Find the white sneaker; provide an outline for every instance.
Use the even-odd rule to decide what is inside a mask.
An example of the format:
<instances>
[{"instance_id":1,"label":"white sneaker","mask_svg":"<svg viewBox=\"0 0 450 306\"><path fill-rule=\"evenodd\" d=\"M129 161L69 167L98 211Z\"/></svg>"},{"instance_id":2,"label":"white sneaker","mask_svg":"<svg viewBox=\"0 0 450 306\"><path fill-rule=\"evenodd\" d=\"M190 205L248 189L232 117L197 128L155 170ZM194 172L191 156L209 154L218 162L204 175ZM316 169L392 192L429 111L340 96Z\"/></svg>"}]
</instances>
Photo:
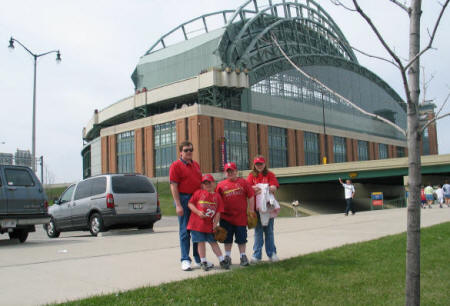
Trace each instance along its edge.
<instances>
[{"instance_id":1,"label":"white sneaker","mask_svg":"<svg viewBox=\"0 0 450 306\"><path fill-rule=\"evenodd\" d=\"M201 263L198 263L194 261L193 265L195 269L196 268L201 268ZM214 267L214 264L211 262L207 261L207 268L210 269Z\"/></svg>"},{"instance_id":2,"label":"white sneaker","mask_svg":"<svg viewBox=\"0 0 450 306\"><path fill-rule=\"evenodd\" d=\"M253 255L250 262L252 263L256 263L254 264L261 262L261 261L262 260L255 257Z\"/></svg>"},{"instance_id":3,"label":"white sneaker","mask_svg":"<svg viewBox=\"0 0 450 306\"><path fill-rule=\"evenodd\" d=\"M279 259L276 253L273 253L271 259L270 257L270 261L275 262L279 261Z\"/></svg>"},{"instance_id":4,"label":"white sneaker","mask_svg":"<svg viewBox=\"0 0 450 306\"><path fill-rule=\"evenodd\" d=\"M188 260L183 260L181 264L181 269L184 271L190 271L192 270L191 266L191 262Z\"/></svg>"}]
</instances>

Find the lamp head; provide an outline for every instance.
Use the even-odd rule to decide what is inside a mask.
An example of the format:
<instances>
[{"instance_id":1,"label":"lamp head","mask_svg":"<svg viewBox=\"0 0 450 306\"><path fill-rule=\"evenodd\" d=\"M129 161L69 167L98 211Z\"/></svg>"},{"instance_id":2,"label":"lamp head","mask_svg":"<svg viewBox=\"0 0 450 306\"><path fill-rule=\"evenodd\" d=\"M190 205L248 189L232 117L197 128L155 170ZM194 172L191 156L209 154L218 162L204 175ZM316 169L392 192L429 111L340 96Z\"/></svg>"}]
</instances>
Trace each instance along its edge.
<instances>
[{"instance_id":1,"label":"lamp head","mask_svg":"<svg viewBox=\"0 0 450 306\"><path fill-rule=\"evenodd\" d=\"M59 49L57 52L56 61L58 64L62 61Z\"/></svg>"},{"instance_id":2,"label":"lamp head","mask_svg":"<svg viewBox=\"0 0 450 306\"><path fill-rule=\"evenodd\" d=\"M14 39L11 37L9 41L9 46L7 47L11 50L14 50Z\"/></svg>"}]
</instances>

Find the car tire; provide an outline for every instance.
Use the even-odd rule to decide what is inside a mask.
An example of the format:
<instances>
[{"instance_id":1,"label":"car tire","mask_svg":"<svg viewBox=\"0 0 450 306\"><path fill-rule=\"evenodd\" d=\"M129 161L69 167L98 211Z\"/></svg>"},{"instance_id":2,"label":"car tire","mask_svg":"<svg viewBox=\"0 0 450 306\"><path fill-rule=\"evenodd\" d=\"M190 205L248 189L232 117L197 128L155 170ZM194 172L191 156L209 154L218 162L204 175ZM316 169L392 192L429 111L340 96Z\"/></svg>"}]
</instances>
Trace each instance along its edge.
<instances>
[{"instance_id":1,"label":"car tire","mask_svg":"<svg viewBox=\"0 0 450 306\"><path fill-rule=\"evenodd\" d=\"M17 239L21 242L19 243L24 243L27 239L28 235L28 231L27 231L23 229L17 229L12 232L9 232L9 236L10 240Z\"/></svg>"},{"instance_id":2,"label":"car tire","mask_svg":"<svg viewBox=\"0 0 450 306\"><path fill-rule=\"evenodd\" d=\"M89 229L91 233L93 236L97 236L100 232L104 231L103 219L99 213L95 213L93 214L92 214L89 220Z\"/></svg>"},{"instance_id":3,"label":"car tire","mask_svg":"<svg viewBox=\"0 0 450 306\"><path fill-rule=\"evenodd\" d=\"M136 228L140 229L153 229L153 227L154 223L152 222L150 223L145 225L141 225Z\"/></svg>"},{"instance_id":4,"label":"car tire","mask_svg":"<svg viewBox=\"0 0 450 306\"><path fill-rule=\"evenodd\" d=\"M56 226L53 218L52 218L49 223L44 225L44 228L46 232L48 237L51 238L56 238L60 236L60 232L56 230Z\"/></svg>"}]
</instances>

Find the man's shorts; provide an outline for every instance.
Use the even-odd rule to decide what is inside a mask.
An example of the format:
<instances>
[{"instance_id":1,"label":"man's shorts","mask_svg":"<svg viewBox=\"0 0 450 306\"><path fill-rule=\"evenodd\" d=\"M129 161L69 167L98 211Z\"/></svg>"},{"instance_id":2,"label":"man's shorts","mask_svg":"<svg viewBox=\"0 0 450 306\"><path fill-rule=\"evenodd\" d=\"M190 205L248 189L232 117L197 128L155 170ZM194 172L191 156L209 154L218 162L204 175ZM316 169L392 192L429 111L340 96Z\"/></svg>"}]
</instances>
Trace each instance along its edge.
<instances>
[{"instance_id":1,"label":"man's shorts","mask_svg":"<svg viewBox=\"0 0 450 306\"><path fill-rule=\"evenodd\" d=\"M232 224L225 220L221 219L220 222L220 226L226 229L227 231L227 237L224 242L225 243L232 243L233 241L233 234L235 237L235 243L239 244L243 244L247 243L247 226L237 226Z\"/></svg>"},{"instance_id":2,"label":"man's shorts","mask_svg":"<svg viewBox=\"0 0 450 306\"><path fill-rule=\"evenodd\" d=\"M430 201L434 200L433 194L426 194L425 197L426 195L426 200L429 201Z\"/></svg>"},{"instance_id":3,"label":"man's shorts","mask_svg":"<svg viewBox=\"0 0 450 306\"><path fill-rule=\"evenodd\" d=\"M449 199L450 199L450 194L444 194L444 198Z\"/></svg>"},{"instance_id":4,"label":"man's shorts","mask_svg":"<svg viewBox=\"0 0 450 306\"><path fill-rule=\"evenodd\" d=\"M197 231L192 230L190 231L191 235L191 238L193 243L204 242L215 242L214 235L211 233L205 233Z\"/></svg>"}]
</instances>

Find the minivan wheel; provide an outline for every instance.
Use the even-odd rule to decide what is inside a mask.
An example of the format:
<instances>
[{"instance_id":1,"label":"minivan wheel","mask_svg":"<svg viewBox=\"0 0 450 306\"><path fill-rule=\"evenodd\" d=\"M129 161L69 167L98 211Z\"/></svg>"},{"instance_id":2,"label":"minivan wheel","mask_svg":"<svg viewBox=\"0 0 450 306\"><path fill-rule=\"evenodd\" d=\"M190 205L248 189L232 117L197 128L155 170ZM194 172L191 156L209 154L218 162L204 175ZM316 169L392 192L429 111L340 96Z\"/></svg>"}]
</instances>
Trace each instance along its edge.
<instances>
[{"instance_id":1,"label":"minivan wheel","mask_svg":"<svg viewBox=\"0 0 450 306\"><path fill-rule=\"evenodd\" d=\"M104 229L103 222L103 220L100 214L98 213L94 213L90 218L89 229L91 233L93 236L97 236L100 231L101 233Z\"/></svg>"},{"instance_id":2,"label":"minivan wheel","mask_svg":"<svg viewBox=\"0 0 450 306\"><path fill-rule=\"evenodd\" d=\"M8 232L10 240L17 239L21 242L19 243L24 243L26 240L28 236L28 231L27 231L23 229L17 229L12 232Z\"/></svg>"},{"instance_id":3,"label":"minivan wheel","mask_svg":"<svg viewBox=\"0 0 450 306\"><path fill-rule=\"evenodd\" d=\"M53 218L52 218L49 223L44 225L44 227L49 238L56 238L60 236L60 232L56 230L56 228L55 223Z\"/></svg>"}]
</instances>

